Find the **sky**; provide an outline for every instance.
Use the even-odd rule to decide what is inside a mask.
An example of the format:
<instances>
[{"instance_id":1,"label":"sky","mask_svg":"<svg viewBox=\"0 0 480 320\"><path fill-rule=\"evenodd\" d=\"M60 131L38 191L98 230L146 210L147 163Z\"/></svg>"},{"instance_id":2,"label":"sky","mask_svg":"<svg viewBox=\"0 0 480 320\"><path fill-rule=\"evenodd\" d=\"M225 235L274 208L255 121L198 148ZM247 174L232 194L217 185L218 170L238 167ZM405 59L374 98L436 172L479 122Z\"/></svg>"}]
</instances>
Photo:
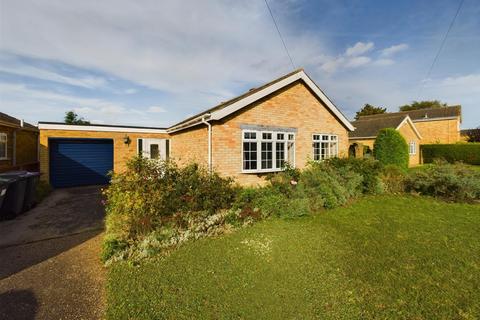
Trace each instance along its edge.
<instances>
[{"instance_id":1,"label":"sky","mask_svg":"<svg viewBox=\"0 0 480 320\"><path fill-rule=\"evenodd\" d=\"M302 67L349 119L366 103L387 107L388 111L398 111L399 106L413 101L438 99L451 105L461 104L463 115L462 128L480 127L480 1L465 0L435 65L428 76L428 71L461 0L409 0L399 1L349 0L268 0L295 66L291 65L266 6L264 0L226 1L205 0L201 1L164 0L160 1L94 0L71 1L59 0L0 0L0 111L35 124L39 121L62 121L66 111L72 110L93 123L166 127L298 68Z\"/></svg>"}]
</instances>

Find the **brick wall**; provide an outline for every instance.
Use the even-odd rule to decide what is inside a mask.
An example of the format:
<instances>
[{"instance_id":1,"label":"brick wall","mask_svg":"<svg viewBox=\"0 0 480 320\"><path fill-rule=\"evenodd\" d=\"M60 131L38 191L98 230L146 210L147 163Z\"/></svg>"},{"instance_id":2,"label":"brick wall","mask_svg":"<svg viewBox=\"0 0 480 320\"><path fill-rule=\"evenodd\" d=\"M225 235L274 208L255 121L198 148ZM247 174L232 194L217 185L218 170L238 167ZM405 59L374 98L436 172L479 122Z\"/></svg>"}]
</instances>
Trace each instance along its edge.
<instances>
[{"instance_id":1,"label":"brick wall","mask_svg":"<svg viewBox=\"0 0 480 320\"><path fill-rule=\"evenodd\" d=\"M260 125L297 128L295 145L296 161L296 168L304 168L308 160L313 159L312 134L317 133L337 134L339 138L339 154L345 157L348 153L348 137L347 130L309 90L303 83L297 82L262 100L257 102L222 121L213 123L212 130L212 162L214 169L223 175L232 176L240 183L246 186L264 182L263 176L251 173L242 173L242 132L241 125ZM176 158L180 156L186 161L196 158L206 163L208 151L208 135L206 127L203 125L197 129L178 133L172 136L172 155Z\"/></svg>"},{"instance_id":2,"label":"brick wall","mask_svg":"<svg viewBox=\"0 0 480 320\"><path fill-rule=\"evenodd\" d=\"M40 131L40 169L43 174L41 179L48 180L49 178L49 159L48 138L94 138L113 139L114 149L114 172L123 172L126 168L126 162L131 158L137 154L137 138L156 138L161 139L168 138L169 134L157 133L141 133L119 132L80 131L64 130L41 130ZM124 144L124 138L126 135L130 137L131 141L130 145Z\"/></svg>"},{"instance_id":3,"label":"brick wall","mask_svg":"<svg viewBox=\"0 0 480 320\"><path fill-rule=\"evenodd\" d=\"M38 152L38 139L39 133L31 131L24 130L20 130L22 131L17 131L16 140L16 144L17 148L16 153L16 161L17 165L25 165L35 163L37 162Z\"/></svg>"},{"instance_id":4,"label":"brick wall","mask_svg":"<svg viewBox=\"0 0 480 320\"><path fill-rule=\"evenodd\" d=\"M185 165L189 162L196 162L206 166L208 163L208 131L206 125L201 124L201 125L179 132L171 134L170 154L171 158L181 165Z\"/></svg>"},{"instance_id":5,"label":"brick wall","mask_svg":"<svg viewBox=\"0 0 480 320\"><path fill-rule=\"evenodd\" d=\"M423 144L442 143L447 144L451 143L455 143L461 141L460 132L460 118L455 119L445 120L429 121L425 121L415 122L415 126L420 133L422 137L421 143Z\"/></svg>"}]
</instances>

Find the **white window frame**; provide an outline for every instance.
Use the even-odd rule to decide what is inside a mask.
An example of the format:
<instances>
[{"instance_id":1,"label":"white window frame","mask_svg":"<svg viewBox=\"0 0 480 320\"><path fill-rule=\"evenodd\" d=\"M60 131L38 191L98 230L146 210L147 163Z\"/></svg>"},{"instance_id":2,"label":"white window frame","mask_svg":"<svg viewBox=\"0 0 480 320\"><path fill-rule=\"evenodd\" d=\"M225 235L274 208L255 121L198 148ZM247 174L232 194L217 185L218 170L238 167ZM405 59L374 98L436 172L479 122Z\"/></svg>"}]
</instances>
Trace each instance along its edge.
<instances>
[{"instance_id":1,"label":"white window frame","mask_svg":"<svg viewBox=\"0 0 480 320\"><path fill-rule=\"evenodd\" d=\"M8 134L4 132L0 132L0 143L5 143L5 155L4 157L0 157L0 160L8 160Z\"/></svg>"},{"instance_id":2,"label":"white window frame","mask_svg":"<svg viewBox=\"0 0 480 320\"><path fill-rule=\"evenodd\" d=\"M283 143L284 147L284 162L289 164L294 167L295 167L296 150L295 152L296 134L290 131L274 130L276 131L266 130L243 129L241 133L242 134L241 147L241 173L261 173L278 172L283 171L285 167L281 168L277 167L277 143ZM257 155L256 163L257 169L244 169L244 142L255 142L257 147L256 151ZM262 142L272 142L272 168L261 169L262 161ZM289 155L288 148L290 143L293 143L293 159L289 159ZM250 138L245 138L245 133L255 133L256 135L254 139ZM272 139L263 139L263 134L271 134ZM278 139L277 134L283 134L284 139ZM289 138L293 137L293 139Z\"/></svg>"},{"instance_id":3,"label":"white window frame","mask_svg":"<svg viewBox=\"0 0 480 320\"><path fill-rule=\"evenodd\" d=\"M412 156L417 154L417 145L415 141L410 141L409 144L409 155L413 155ZM412 150L412 145L413 147L413 153Z\"/></svg>"},{"instance_id":4,"label":"white window frame","mask_svg":"<svg viewBox=\"0 0 480 320\"><path fill-rule=\"evenodd\" d=\"M338 135L334 134L320 133L315 133L313 134L312 135L312 150L313 160L316 161L322 161L326 159L338 157L339 143L339 139ZM327 143L327 152L326 156L322 157L322 143ZM319 159L316 159L315 149L316 151L316 149L320 150L319 157ZM332 147L333 142L335 145L334 154L331 153ZM315 148L315 143L319 143L320 144L320 148ZM318 140L317 136L321 137ZM326 139L323 138L326 137Z\"/></svg>"}]
</instances>

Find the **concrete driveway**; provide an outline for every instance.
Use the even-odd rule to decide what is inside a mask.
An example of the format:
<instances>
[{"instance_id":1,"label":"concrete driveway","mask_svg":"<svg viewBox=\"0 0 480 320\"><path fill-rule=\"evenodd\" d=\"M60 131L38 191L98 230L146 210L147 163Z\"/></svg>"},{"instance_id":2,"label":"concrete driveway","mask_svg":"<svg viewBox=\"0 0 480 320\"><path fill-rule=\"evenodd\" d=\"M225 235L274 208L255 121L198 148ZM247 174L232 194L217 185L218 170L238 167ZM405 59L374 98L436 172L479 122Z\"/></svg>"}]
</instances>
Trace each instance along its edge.
<instances>
[{"instance_id":1,"label":"concrete driveway","mask_svg":"<svg viewBox=\"0 0 480 320\"><path fill-rule=\"evenodd\" d=\"M103 226L104 212L101 201L100 187L83 187L56 190L35 208L14 220L0 222L0 319L99 319L103 317L104 303L104 270L99 259Z\"/></svg>"}]
</instances>

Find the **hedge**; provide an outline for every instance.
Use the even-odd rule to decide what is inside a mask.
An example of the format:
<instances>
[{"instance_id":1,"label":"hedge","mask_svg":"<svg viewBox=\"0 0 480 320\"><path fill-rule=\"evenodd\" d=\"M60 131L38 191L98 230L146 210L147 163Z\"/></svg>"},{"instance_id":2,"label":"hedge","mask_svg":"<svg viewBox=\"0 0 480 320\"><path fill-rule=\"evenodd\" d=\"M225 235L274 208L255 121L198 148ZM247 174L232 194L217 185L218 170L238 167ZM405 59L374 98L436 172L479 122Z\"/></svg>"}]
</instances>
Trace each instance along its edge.
<instances>
[{"instance_id":1,"label":"hedge","mask_svg":"<svg viewBox=\"0 0 480 320\"><path fill-rule=\"evenodd\" d=\"M431 163L435 159L443 159L451 163L455 162L460 161L467 164L480 165L480 143L464 143L460 144L431 144L421 145L421 151L424 163Z\"/></svg>"},{"instance_id":2,"label":"hedge","mask_svg":"<svg viewBox=\"0 0 480 320\"><path fill-rule=\"evenodd\" d=\"M381 164L386 165L395 165L401 168L407 169L409 161L408 146L404 138L398 131L393 128L386 128L380 130L374 143L373 154L376 160L378 160Z\"/></svg>"}]
</instances>

